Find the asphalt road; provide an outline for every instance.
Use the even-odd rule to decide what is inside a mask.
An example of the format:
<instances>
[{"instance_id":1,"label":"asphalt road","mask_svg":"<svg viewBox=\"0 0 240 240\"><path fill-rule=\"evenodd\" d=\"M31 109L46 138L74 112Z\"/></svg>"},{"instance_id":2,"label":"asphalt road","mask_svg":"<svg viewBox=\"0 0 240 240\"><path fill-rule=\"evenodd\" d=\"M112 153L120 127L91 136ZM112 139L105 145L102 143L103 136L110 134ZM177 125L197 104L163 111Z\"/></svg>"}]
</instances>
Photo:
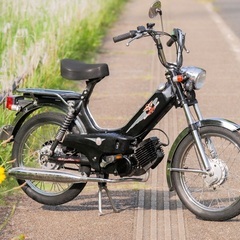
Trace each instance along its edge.
<instances>
[{"instance_id":1,"label":"asphalt road","mask_svg":"<svg viewBox=\"0 0 240 240\"><path fill-rule=\"evenodd\" d=\"M240 28L239 24L240 20L240 0L215 0L214 4L216 8L216 10L224 20L226 23L239 38L240 38Z\"/></svg>"}]
</instances>

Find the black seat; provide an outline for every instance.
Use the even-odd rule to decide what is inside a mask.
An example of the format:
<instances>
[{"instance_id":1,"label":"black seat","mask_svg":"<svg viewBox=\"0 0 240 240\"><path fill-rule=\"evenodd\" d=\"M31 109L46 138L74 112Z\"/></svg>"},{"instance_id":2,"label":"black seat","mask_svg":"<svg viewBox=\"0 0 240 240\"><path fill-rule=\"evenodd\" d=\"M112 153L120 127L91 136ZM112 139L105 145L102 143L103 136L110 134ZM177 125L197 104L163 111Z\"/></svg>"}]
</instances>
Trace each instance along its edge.
<instances>
[{"instance_id":1,"label":"black seat","mask_svg":"<svg viewBox=\"0 0 240 240\"><path fill-rule=\"evenodd\" d=\"M64 78L71 80L82 80L101 79L109 75L109 71L108 66L106 63L94 64L88 64L81 62L77 60L69 59L65 59L61 60L61 76Z\"/></svg>"}]
</instances>

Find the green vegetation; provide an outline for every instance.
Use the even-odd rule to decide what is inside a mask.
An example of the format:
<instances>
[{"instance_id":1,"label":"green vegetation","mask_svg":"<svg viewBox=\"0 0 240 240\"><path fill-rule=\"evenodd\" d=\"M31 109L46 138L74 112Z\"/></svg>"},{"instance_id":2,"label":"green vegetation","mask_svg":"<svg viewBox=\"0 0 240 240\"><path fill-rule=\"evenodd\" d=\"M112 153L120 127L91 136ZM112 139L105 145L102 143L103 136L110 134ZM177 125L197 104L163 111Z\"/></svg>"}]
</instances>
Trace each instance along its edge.
<instances>
[{"instance_id":1,"label":"green vegetation","mask_svg":"<svg viewBox=\"0 0 240 240\"><path fill-rule=\"evenodd\" d=\"M96 0L92 1L78 0L71 1L63 0L2 0L0 4L0 92L7 91L11 86L16 77L23 77L24 81L20 82L20 87L31 87L65 89L74 84L67 81L63 81L59 73L59 61L63 58L72 58L90 62L94 62L94 58L100 46L103 38L108 28L116 18L121 8L127 0ZM11 146L5 147L1 144L0 149L0 166L7 170L11 165L10 160ZM2 108L0 118L0 127L10 123L13 117L11 113ZM13 187L13 181L7 177L0 185L0 194Z\"/></svg>"}]
</instances>

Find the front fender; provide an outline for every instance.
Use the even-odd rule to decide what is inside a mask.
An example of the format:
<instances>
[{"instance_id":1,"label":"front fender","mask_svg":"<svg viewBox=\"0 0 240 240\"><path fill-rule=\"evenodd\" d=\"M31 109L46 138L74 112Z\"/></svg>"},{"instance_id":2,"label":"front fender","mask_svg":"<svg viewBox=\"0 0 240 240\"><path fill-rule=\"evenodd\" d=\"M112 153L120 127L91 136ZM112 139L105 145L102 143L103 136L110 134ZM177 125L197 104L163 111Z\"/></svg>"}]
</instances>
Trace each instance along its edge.
<instances>
[{"instance_id":1,"label":"front fender","mask_svg":"<svg viewBox=\"0 0 240 240\"><path fill-rule=\"evenodd\" d=\"M170 190L174 190L173 189L171 178L171 172L170 170L172 166L172 162L176 151L179 145L185 137L189 134L192 134L190 133L190 129L191 128L187 127L180 133L174 142L169 152L168 159L167 158L166 174L168 186ZM196 123L201 129L201 127L210 126L216 126L224 128L229 130L233 132L235 131L239 131L240 129L240 125L228 120L219 118L210 118L208 119L204 119L197 122Z\"/></svg>"}]
</instances>

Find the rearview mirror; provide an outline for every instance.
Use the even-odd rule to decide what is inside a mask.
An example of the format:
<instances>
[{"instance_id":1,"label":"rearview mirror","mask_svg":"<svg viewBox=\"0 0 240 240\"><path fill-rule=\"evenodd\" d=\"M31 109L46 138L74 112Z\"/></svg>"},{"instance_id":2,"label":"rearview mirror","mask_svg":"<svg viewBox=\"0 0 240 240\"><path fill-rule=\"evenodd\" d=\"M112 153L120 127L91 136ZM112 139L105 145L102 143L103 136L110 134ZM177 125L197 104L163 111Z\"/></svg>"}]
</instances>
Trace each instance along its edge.
<instances>
[{"instance_id":1,"label":"rearview mirror","mask_svg":"<svg viewBox=\"0 0 240 240\"><path fill-rule=\"evenodd\" d=\"M156 17L158 13L159 14L161 15L162 14L161 7L161 2L159 0L155 2L154 2L149 10L149 17L152 18Z\"/></svg>"}]
</instances>

